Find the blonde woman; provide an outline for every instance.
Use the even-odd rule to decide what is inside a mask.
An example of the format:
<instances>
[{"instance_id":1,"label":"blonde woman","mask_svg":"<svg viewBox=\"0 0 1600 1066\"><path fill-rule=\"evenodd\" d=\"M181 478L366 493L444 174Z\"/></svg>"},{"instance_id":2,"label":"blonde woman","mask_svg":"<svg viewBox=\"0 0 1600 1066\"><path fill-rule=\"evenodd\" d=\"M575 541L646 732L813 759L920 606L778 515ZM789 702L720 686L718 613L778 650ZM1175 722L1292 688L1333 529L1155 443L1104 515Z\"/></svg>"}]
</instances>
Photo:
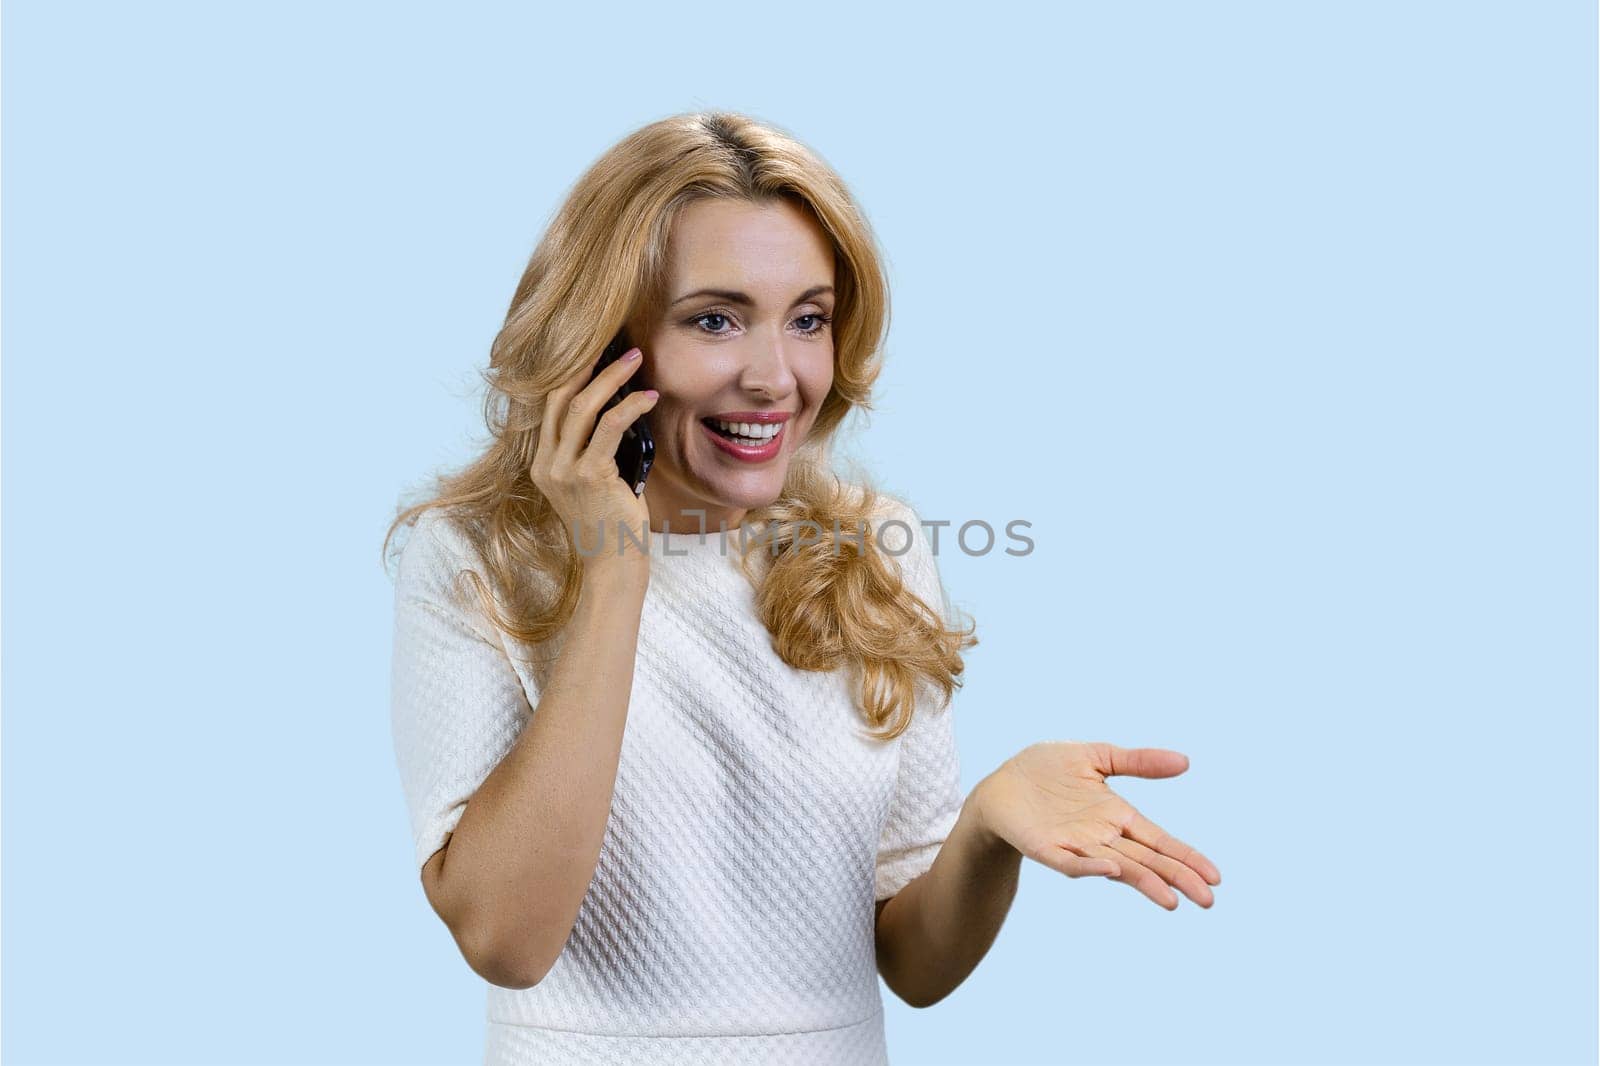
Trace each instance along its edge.
<instances>
[{"instance_id":1,"label":"blonde woman","mask_svg":"<svg viewBox=\"0 0 1600 1066\"><path fill-rule=\"evenodd\" d=\"M397 516L388 534L411 525L397 566L393 736L425 895L488 990L487 1063L886 1063L879 976L905 1002L925 1007L947 996L983 958L1009 909L1023 855L1070 877L1113 877L1172 908L1176 889L1208 907L1220 875L1204 857L1161 831L1104 785L1110 774L1170 777L1187 767L1179 753L1060 741L1029 746L963 795L949 707L976 627L951 625L932 548L911 506L831 467L830 444L848 413L869 406L890 311L882 267L869 227L842 182L818 157L778 129L732 113L668 117L629 134L582 175L533 254L490 355L487 450ZM641 418L655 440L654 464L637 496L615 463L626 427ZM611 340L623 340L629 354L593 374Z\"/></svg>"}]
</instances>

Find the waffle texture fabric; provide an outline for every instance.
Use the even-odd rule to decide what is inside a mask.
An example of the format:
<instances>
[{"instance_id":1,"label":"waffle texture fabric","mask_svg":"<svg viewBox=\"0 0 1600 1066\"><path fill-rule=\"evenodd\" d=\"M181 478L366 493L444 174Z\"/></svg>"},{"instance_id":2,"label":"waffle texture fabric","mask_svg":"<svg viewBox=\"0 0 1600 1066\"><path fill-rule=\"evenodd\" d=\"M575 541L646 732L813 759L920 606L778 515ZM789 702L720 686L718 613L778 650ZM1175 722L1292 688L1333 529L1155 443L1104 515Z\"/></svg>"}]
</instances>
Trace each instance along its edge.
<instances>
[{"instance_id":1,"label":"waffle texture fabric","mask_svg":"<svg viewBox=\"0 0 1600 1066\"><path fill-rule=\"evenodd\" d=\"M564 951L540 983L523 991L487 984L486 1064L724 1064L878 1066L888 1062L874 946L874 902L892 896L931 865L964 803L950 709L930 683L919 681L917 710L909 730L891 742L871 739L851 695L848 671L798 671L779 659L755 611L755 589L738 565L737 535L651 534L651 576L642 611L634 678L611 808L595 872ZM399 557L392 670L392 735L419 869L445 843L476 789L515 743L561 650L561 635L535 648L501 638L475 604L460 570L484 570L455 520L430 510L417 522ZM883 527L883 540L913 590L950 618L930 543L912 507L887 495L879 519L898 518L907 528Z\"/></svg>"}]
</instances>

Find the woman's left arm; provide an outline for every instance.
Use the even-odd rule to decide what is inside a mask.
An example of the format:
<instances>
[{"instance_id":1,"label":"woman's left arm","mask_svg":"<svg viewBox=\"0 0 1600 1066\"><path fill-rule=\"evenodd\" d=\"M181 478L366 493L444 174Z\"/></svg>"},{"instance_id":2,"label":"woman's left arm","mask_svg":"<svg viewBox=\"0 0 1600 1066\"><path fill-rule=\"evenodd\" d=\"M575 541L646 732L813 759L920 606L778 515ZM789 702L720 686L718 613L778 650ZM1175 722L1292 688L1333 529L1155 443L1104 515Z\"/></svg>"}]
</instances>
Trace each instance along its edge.
<instances>
[{"instance_id":1,"label":"woman's left arm","mask_svg":"<svg viewBox=\"0 0 1600 1066\"><path fill-rule=\"evenodd\" d=\"M878 971L892 992L914 1007L927 1007L939 1001L966 979L989 950L1009 910L1018 882L1021 853L981 825L974 809L976 791L967 799L951 832L928 869L905 885L896 895L877 903L876 946Z\"/></svg>"},{"instance_id":2,"label":"woman's left arm","mask_svg":"<svg viewBox=\"0 0 1600 1066\"><path fill-rule=\"evenodd\" d=\"M1172 777L1187 770L1188 759L1179 752L1151 748L1125 749L1112 744L1063 741L1032 744L980 782L963 804L958 819L929 868L877 907L876 948L879 972L892 991L912 1006L927 1007L944 998L972 972L992 945L1014 897L1024 855L1071 877L1104 876L1130 885L1170 911L1178 905L1173 886L1207 909L1214 901L1210 886L1220 884L1220 872L1203 854L1160 829L1104 784L1108 776Z\"/></svg>"}]
</instances>

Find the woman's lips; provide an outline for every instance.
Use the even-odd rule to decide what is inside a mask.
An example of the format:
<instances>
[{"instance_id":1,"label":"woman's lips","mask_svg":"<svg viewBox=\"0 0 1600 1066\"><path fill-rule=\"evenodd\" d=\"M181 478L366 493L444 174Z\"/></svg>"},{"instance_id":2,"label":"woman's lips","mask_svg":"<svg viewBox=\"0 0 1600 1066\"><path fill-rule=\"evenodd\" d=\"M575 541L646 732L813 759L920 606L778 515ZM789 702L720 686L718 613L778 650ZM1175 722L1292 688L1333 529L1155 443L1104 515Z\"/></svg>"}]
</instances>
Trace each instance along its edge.
<instances>
[{"instance_id":1,"label":"woman's lips","mask_svg":"<svg viewBox=\"0 0 1600 1066\"><path fill-rule=\"evenodd\" d=\"M787 431L787 422L782 423L781 427L771 439L761 445L753 446L740 444L722 435L702 421L701 424L704 431L718 447L731 456L745 462L763 462L776 456L780 450Z\"/></svg>"}]
</instances>

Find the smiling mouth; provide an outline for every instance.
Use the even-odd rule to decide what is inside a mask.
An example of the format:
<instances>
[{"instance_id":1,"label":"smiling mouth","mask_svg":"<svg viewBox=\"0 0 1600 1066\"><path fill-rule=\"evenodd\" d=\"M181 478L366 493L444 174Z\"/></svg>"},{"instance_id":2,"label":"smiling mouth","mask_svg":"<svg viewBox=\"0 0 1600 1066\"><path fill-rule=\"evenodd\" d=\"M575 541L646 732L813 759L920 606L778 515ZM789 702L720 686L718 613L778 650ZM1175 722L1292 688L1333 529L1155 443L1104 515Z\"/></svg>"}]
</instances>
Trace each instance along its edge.
<instances>
[{"instance_id":1,"label":"smiling mouth","mask_svg":"<svg viewBox=\"0 0 1600 1066\"><path fill-rule=\"evenodd\" d=\"M750 447L758 447L770 443L783 434L787 422L767 423L730 423L709 417L701 420L704 425L719 436L734 443Z\"/></svg>"}]
</instances>

